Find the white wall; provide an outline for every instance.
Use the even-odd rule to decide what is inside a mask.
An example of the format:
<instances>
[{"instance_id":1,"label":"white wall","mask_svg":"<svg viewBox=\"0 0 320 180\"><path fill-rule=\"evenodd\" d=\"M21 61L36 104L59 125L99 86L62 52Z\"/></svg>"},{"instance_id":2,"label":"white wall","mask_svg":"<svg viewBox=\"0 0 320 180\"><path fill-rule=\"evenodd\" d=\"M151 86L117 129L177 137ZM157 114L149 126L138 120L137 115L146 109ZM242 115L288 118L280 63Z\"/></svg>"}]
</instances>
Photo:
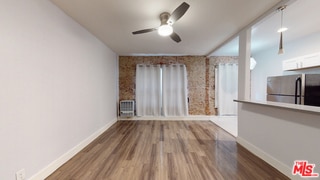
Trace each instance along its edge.
<instances>
[{"instance_id":1,"label":"white wall","mask_svg":"<svg viewBox=\"0 0 320 180\"><path fill-rule=\"evenodd\" d=\"M103 127L116 120L116 103L117 55L78 24L66 15L48 0L0 0L0 15L1 26L0 31L0 140L1 144L0 153L0 179L9 180L14 180L16 171L25 168L28 179L58 158Z\"/></svg>"},{"instance_id":2,"label":"white wall","mask_svg":"<svg viewBox=\"0 0 320 180\"><path fill-rule=\"evenodd\" d=\"M279 55L277 54L278 50L278 46L277 45L272 48L253 54L253 56L257 62L255 69L251 73L251 100L266 100L266 85L268 76L272 76L285 75L297 73L320 73L320 68L314 68L305 70L295 71L294 72L290 71L282 71L282 61L297 57L314 53L320 52L320 32L301 38L296 40L292 42L284 43L285 54Z\"/></svg>"}]
</instances>

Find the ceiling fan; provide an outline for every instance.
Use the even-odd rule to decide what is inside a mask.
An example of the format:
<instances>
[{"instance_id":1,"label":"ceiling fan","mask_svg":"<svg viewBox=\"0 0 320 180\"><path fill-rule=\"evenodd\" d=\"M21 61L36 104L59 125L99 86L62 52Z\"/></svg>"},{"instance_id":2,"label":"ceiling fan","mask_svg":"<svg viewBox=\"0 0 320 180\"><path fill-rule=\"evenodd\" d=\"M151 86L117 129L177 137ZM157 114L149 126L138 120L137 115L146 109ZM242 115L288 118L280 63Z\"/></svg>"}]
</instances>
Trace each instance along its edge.
<instances>
[{"instance_id":1,"label":"ceiling fan","mask_svg":"<svg viewBox=\"0 0 320 180\"><path fill-rule=\"evenodd\" d=\"M174 10L171 15L169 12L164 12L160 14L160 19L161 23L159 27L140 30L132 32L133 35L151 32L157 30L160 35L163 36L170 36L172 40L173 40L178 43L182 40L181 39L179 35L173 31L172 25L183 16L190 6L190 5L185 2L184 2Z\"/></svg>"}]
</instances>

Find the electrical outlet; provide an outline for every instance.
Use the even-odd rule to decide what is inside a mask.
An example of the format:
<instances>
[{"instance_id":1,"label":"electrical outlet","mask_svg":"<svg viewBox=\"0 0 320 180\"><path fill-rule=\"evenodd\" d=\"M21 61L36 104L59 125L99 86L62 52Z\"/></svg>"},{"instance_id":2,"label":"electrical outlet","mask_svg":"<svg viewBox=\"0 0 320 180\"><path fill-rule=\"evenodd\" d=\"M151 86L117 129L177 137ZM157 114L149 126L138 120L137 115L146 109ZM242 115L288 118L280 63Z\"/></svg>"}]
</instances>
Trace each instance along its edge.
<instances>
[{"instance_id":1,"label":"electrical outlet","mask_svg":"<svg viewBox=\"0 0 320 180\"><path fill-rule=\"evenodd\" d=\"M25 180L26 176L25 169L22 169L16 172L16 180Z\"/></svg>"}]
</instances>

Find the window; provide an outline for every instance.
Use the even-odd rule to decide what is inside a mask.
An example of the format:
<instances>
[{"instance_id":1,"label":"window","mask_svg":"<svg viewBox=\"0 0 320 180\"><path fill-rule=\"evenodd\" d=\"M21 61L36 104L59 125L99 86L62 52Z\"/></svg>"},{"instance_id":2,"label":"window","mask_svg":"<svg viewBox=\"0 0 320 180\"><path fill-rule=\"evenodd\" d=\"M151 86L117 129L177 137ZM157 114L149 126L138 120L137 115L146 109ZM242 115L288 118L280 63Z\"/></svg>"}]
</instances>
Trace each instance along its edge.
<instances>
[{"instance_id":1,"label":"window","mask_svg":"<svg viewBox=\"0 0 320 180\"><path fill-rule=\"evenodd\" d=\"M179 65L175 64L171 65L143 65L139 64L136 68L136 97L137 115L140 116L186 116L188 115L187 90L187 75L185 65Z\"/></svg>"}]
</instances>

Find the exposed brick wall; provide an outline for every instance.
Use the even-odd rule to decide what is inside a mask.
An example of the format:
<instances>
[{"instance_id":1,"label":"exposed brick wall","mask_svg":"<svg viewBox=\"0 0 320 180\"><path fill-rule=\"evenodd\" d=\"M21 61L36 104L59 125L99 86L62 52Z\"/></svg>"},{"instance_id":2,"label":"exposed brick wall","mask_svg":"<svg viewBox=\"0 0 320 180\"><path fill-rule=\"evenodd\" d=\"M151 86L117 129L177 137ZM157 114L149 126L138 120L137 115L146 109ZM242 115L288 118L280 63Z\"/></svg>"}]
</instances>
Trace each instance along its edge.
<instances>
[{"instance_id":1,"label":"exposed brick wall","mask_svg":"<svg viewBox=\"0 0 320 180\"><path fill-rule=\"evenodd\" d=\"M216 110L214 107L214 99L215 101L214 92L214 67L217 63L222 62L236 61L238 57L212 57L208 58L204 56L119 56L119 99L122 100L135 99L135 78L136 64L177 64L177 63L186 65L188 80L189 111L189 115L216 115Z\"/></svg>"}]
</instances>

